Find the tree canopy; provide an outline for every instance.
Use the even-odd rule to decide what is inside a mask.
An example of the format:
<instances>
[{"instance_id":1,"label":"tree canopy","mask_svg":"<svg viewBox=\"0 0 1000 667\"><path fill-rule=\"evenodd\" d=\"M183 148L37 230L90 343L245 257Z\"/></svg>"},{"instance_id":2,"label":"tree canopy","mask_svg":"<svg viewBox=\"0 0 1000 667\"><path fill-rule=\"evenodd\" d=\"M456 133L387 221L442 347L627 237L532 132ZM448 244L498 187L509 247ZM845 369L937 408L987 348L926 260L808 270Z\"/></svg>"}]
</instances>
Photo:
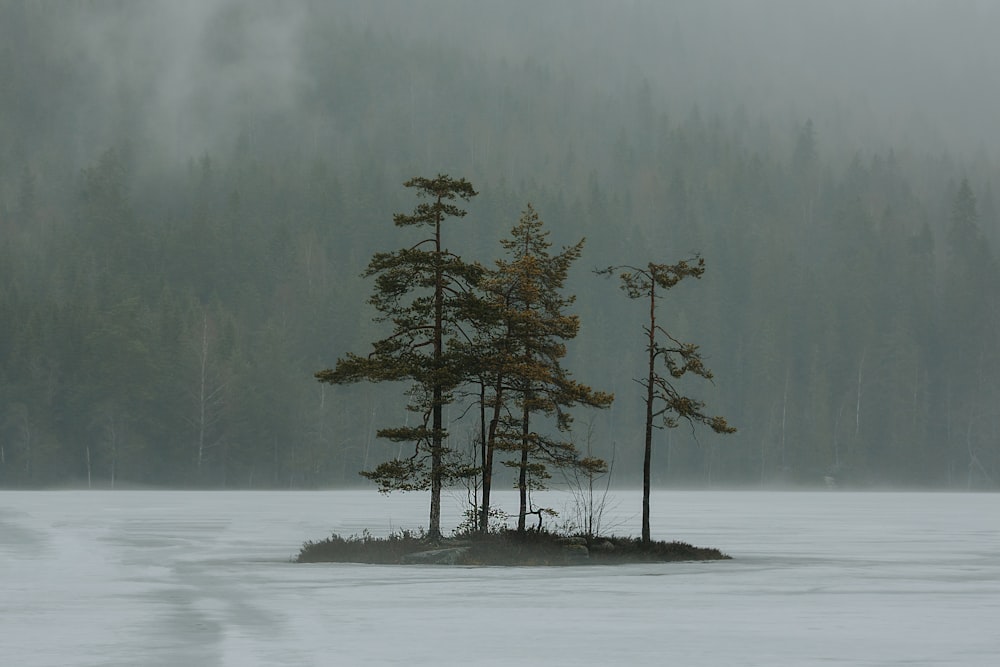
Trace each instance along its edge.
<instances>
[{"instance_id":1,"label":"tree canopy","mask_svg":"<svg viewBox=\"0 0 1000 667\"><path fill-rule=\"evenodd\" d=\"M406 249L374 254L364 275L375 278L375 289L369 301L378 314L374 320L391 324L393 333L372 343L372 352L366 356L350 354L338 360L336 368L315 373L320 382L340 384L361 380L380 381L413 380L406 409L419 415L419 424L379 429L378 436L397 442L412 442L413 454L384 462L363 474L377 483L382 491L428 489L432 492L428 534L440 537L441 488L457 473L446 463L447 451L444 444L448 436L443 420L443 408L453 400L452 393L470 373L462 355L453 352L452 338L467 336L482 268L447 250L443 243L442 225L447 218L463 218L467 212L451 202L455 200L467 201L477 194L467 181L440 174L432 179L418 177L408 180L404 186L416 189L418 197L430 200L418 204L411 215L397 214L392 218L397 227L428 227L428 235Z\"/></svg>"},{"instance_id":2,"label":"tree canopy","mask_svg":"<svg viewBox=\"0 0 1000 667\"><path fill-rule=\"evenodd\" d=\"M646 341L647 360L646 375L636 381L644 388L645 424L643 455L643 488L641 538L644 543L650 543L650 509L652 454L652 434L658 417L667 428L676 428L682 420L691 425L705 425L716 433L728 434L736 431L723 417L707 415L704 402L691 397L679 388L678 381L690 374L711 381L713 375L705 365L697 345L679 341L657 318L658 299L685 278L700 278L705 270L704 258L697 257L672 264L661 264L650 262L644 267L623 266L612 267L596 272L600 275L618 274L622 290L632 299L648 300L648 321L643 325ZM667 373L657 370L658 362L662 362Z\"/></svg>"}]
</instances>

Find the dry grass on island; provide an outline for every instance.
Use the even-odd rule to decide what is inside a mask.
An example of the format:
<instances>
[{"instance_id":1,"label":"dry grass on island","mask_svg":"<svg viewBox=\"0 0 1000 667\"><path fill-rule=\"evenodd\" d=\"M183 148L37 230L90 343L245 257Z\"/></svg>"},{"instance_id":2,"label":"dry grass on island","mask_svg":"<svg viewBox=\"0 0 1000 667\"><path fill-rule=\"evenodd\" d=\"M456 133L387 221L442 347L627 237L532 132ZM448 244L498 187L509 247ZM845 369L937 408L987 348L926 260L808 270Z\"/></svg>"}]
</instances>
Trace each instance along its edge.
<instances>
[{"instance_id":1,"label":"dry grass on island","mask_svg":"<svg viewBox=\"0 0 1000 667\"><path fill-rule=\"evenodd\" d=\"M317 542L305 542L295 560L299 563L331 562L381 564L438 564L476 566L525 566L598 565L690 561L723 560L731 558L716 549L698 547L682 542L653 541L646 544L634 537L589 537L581 535L564 535L543 530L533 530L523 533L504 531L487 534L473 534L431 541L420 533L403 531L380 539L367 533L346 538L336 535Z\"/></svg>"}]
</instances>

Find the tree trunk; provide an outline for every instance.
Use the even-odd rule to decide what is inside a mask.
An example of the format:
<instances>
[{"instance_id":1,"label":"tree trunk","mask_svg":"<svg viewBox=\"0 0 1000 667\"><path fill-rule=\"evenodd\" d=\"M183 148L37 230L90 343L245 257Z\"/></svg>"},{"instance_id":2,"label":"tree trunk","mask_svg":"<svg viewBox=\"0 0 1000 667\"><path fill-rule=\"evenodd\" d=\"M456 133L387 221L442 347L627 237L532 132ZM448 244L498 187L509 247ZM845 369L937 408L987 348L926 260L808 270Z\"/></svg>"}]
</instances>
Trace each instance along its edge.
<instances>
[{"instance_id":1,"label":"tree trunk","mask_svg":"<svg viewBox=\"0 0 1000 667\"><path fill-rule=\"evenodd\" d=\"M650 318L648 334L648 373L646 383L646 417L644 441L643 486L641 539L643 544L649 544L651 540L650 519L651 469L652 433L654 416L653 411L656 351L655 338L655 281L651 281L650 294Z\"/></svg>"},{"instance_id":2,"label":"tree trunk","mask_svg":"<svg viewBox=\"0 0 1000 667\"><path fill-rule=\"evenodd\" d=\"M431 497L428 534L429 539L441 539L441 502L442 480L442 438L441 434L442 422L442 408L441 404L442 394L440 385L434 387L433 396L433 428L431 457L432 461L431 480Z\"/></svg>"},{"instance_id":3,"label":"tree trunk","mask_svg":"<svg viewBox=\"0 0 1000 667\"><path fill-rule=\"evenodd\" d=\"M435 222L435 263L434 323L433 338L433 366L436 374L434 380L432 395L431 477L431 492L428 536L432 539L440 539L441 535L440 523L443 456L442 458L443 394L442 380L440 376L443 360L443 310L444 290L441 260L442 253L440 227L441 217L440 212ZM437 200L439 208L443 200L440 195Z\"/></svg>"},{"instance_id":4,"label":"tree trunk","mask_svg":"<svg viewBox=\"0 0 1000 667\"><path fill-rule=\"evenodd\" d=\"M518 533L524 533L526 529L527 501L527 487L528 481L527 476L529 453L529 414L526 398L522 416L522 431L521 454L518 485L519 491L519 498Z\"/></svg>"},{"instance_id":5,"label":"tree trunk","mask_svg":"<svg viewBox=\"0 0 1000 667\"><path fill-rule=\"evenodd\" d=\"M482 511L480 518L480 532L486 534L489 528L489 516L491 501L491 495L493 464L495 446L496 432L500 418L501 412L500 394L502 381L498 381L496 386L495 403L484 448L483 461L482 460L483 470Z\"/></svg>"},{"instance_id":6,"label":"tree trunk","mask_svg":"<svg viewBox=\"0 0 1000 667\"><path fill-rule=\"evenodd\" d=\"M480 449L479 454L481 487L476 487L473 482L473 490L485 489L487 446L488 438L486 420L486 382L481 379L480 384L479 409L480 413ZM476 512L475 519L475 528L481 532L487 532L483 529L485 525L484 520L488 513L488 500L484 500L481 504L477 493L473 499L473 506Z\"/></svg>"}]
</instances>

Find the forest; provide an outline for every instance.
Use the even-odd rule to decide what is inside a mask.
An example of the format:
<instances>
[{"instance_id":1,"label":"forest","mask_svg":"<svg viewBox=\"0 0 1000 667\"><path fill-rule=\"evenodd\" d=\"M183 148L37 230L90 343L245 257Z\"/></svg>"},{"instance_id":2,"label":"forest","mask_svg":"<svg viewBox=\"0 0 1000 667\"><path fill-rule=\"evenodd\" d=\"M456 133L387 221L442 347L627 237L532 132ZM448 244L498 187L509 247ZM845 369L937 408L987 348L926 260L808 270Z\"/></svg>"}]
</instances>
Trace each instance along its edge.
<instances>
[{"instance_id":1,"label":"forest","mask_svg":"<svg viewBox=\"0 0 1000 667\"><path fill-rule=\"evenodd\" d=\"M514 2L491 6L447 0L404 2L196 2L0 2L0 487L318 488L370 484L358 474L401 455L403 445L375 437L386 426L409 423L404 382L327 385L313 376L349 352L363 353L388 332L368 300L373 282L362 275L374 255L406 247L415 238L392 225L395 213L414 209L408 179L446 174L467 179L478 193L448 236L449 251L489 267L504 255L501 243L530 203L559 248L586 240L564 283L580 331L567 345L565 362L578 380L615 396L606 409L574 413L574 447L612 463L614 485L641 484L645 312L595 269L703 258L705 275L678 285L660 300L658 318L677 338L697 344L714 377L684 387L737 430L725 437L680 426L655 431L653 485L996 489L1000 480L1000 368L997 245L1000 241L994 111L981 32L1000 11L985 3L829 3L837 8L785 1L680 3ZM473 412L457 401L443 415L452 450L476 449L480 428ZM880 29L890 18L901 41L890 49ZM951 49L920 49L935 38ZM494 487L516 484L509 472Z\"/></svg>"}]
</instances>

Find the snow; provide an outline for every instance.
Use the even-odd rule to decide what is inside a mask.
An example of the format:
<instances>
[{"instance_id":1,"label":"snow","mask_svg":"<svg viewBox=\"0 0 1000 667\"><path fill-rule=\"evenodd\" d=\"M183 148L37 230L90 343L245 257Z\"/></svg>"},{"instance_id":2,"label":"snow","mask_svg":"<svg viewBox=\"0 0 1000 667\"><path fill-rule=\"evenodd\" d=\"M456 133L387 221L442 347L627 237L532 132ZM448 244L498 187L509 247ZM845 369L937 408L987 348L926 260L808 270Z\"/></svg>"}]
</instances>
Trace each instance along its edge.
<instances>
[{"instance_id":1,"label":"snow","mask_svg":"<svg viewBox=\"0 0 1000 667\"><path fill-rule=\"evenodd\" d=\"M301 565L290 562L303 541L369 529L376 534L425 525L427 497L419 494L388 496L362 490L314 492L61 491L0 493L0 665L36 666L473 665L905 665L994 665L1000 654L1000 494L797 492L659 492L653 496L653 537L721 548L735 559L721 562L555 568L472 568L435 566ZM639 493L616 492L615 534L637 534ZM461 498L446 498L445 526L460 522ZM569 497L553 493L547 502L561 510ZM513 495L501 495L505 508L515 506Z\"/></svg>"}]
</instances>

